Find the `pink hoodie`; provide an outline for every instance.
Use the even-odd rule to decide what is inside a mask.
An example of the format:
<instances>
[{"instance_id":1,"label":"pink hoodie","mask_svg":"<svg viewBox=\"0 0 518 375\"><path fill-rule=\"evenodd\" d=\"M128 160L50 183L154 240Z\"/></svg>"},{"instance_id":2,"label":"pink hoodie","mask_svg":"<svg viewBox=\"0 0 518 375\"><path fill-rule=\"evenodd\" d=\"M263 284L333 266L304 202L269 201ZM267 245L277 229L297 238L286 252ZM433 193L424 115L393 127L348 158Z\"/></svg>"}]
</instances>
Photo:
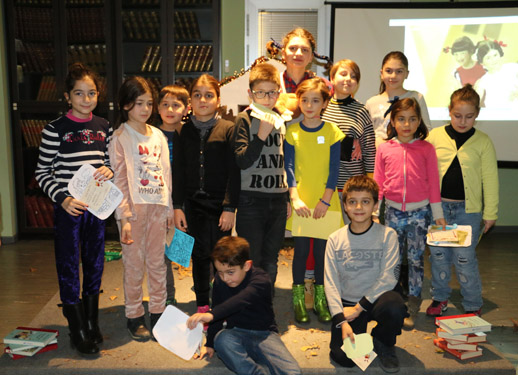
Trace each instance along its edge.
<instances>
[{"instance_id":1,"label":"pink hoodie","mask_svg":"<svg viewBox=\"0 0 518 375\"><path fill-rule=\"evenodd\" d=\"M376 154L374 177L380 188L379 199L385 198L394 202L402 204L402 211L406 211L406 204L415 203L427 200L432 204L441 202L440 185L436 152L434 146L426 141L417 139L409 143L402 143L395 138L379 145Z\"/></svg>"}]
</instances>

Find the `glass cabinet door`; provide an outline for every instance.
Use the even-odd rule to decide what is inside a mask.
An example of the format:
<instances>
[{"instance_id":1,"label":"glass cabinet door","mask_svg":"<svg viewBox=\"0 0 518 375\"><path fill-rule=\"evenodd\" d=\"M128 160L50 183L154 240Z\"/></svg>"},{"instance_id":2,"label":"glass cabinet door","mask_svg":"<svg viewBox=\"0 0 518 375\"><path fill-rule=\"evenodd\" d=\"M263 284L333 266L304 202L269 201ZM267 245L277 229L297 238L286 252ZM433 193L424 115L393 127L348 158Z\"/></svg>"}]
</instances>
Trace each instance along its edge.
<instances>
[{"instance_id":1,"label":"glass cabinet door","mask_svg":"<svg viewBox=\"0 0 518 375\"><path fill-rule=\"evenodd\" d=\"M58 97L57 92L55 73L56 40L55 25L53 21L53 13L52 2L42 0L33 2L23 1L16 1L13 7L14 11L14 41L16 72L19 100L24 101L56 101Z\"/></svg>"}]
</instances>

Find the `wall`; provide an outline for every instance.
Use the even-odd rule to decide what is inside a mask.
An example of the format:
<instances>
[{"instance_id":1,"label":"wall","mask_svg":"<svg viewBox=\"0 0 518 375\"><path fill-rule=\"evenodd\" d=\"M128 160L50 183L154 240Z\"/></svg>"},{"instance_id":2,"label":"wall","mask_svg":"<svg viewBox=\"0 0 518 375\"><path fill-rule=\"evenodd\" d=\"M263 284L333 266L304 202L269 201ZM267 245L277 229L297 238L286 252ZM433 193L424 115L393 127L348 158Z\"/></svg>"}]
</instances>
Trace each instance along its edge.
<instances>
[{"instance_id":1,"label":"wall","mask_svg":"<svg viewBox=\"0 0 518 375\"><path fill-rule=\"evenodd\" d=\"M8 86L9 84L7 70L6 41L4 37L6 34L4 22L4 1L0 7L0 28L2 37L0 39L0 78L0 112L0 235L4 243L14 242L17 233L15 207L15 193L13 165L13 157L11 129L10 123L9 92Z\"/></svg>"}]
</instances>

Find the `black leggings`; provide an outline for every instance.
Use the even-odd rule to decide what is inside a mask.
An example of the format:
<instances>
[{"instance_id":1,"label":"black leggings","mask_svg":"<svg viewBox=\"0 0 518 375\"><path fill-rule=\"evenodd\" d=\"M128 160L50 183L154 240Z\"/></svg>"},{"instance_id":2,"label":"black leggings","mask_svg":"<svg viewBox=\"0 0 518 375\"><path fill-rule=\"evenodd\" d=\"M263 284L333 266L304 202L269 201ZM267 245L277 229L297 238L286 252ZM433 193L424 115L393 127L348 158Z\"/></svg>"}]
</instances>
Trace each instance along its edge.
<instances>
[{"instance_id":1,"label":"black leggings","mask_svg":"<svg viewBox=\"0 0 518 375\"><path fill-rule=\"evenodd\" d=\"M293 284L298 285L303 284L306 268L306 263L310 248L310 242L311 238L307 237L294 237L294 255L292 267ZM318 239L314 238L313 253L315 261L315 284L320 285L324 285L324 270L325 250L327 241L322 239Z\"/></svg>"}]
</instances>

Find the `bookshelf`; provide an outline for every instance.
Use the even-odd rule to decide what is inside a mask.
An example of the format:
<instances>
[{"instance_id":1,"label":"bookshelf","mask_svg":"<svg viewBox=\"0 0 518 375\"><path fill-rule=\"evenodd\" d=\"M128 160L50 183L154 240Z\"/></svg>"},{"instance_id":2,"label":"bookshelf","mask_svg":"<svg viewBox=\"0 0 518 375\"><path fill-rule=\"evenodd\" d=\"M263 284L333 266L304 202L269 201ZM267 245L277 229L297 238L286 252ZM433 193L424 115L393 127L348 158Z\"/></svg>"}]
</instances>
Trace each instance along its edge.
<instances>
[{"instance_id":1,"label":"bookshelf","mask_svg":"<svg viewBox=\"0 0 518 375\"><path fill-rule=\"evenodd\" d=\"M196 77L206 72L219 79L220 9L220 0L12 0L5 3L5 22L8 35L15 35L7 40L12 126L17 201L18 231L22 236L52 232L52 203L43 193L34 179L42 128L50 121L66 113L67 109L63 96L66 67L73 62L81 62L98 72L104 82L99 103L94 113L109 120L113 124L117 118L116 98L119 85L126 76L140 75L150 80L158 90L162 85L177 83L187 85ZM113 223L108 225L108 232L116 232Z\"/></svg>"}]
</instances>

